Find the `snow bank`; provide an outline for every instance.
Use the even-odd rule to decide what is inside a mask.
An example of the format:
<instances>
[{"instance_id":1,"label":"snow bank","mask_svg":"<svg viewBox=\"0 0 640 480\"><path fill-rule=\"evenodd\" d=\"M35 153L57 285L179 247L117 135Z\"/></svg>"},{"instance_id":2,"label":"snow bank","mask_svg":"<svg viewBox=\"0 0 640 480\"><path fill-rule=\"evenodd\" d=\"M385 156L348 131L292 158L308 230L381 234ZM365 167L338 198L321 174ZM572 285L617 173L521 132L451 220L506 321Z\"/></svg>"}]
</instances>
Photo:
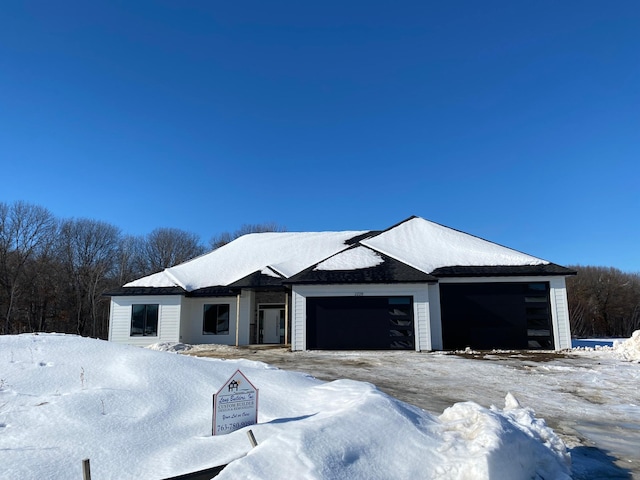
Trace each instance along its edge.
<instances>
[{"instance_id":1,"label":"snow bank","mask_svg":"<svg viewBox=\"0 0 640 480\"><path fill-rule=\"evenodd\" d=\"M217 478L385 479L390 478L449 479L505 479L568 478L569 466L564 445L546 425L508 395L505 409L485 408L470 402L456 404L437 417L382 393L372 384L347 380L322 382L304 374L283 371L263 363L246 360L218 360L189 357L72 336L42 335L0 336L0 462L4 478L79 478L81 459L90 457L93 477L103 479L164 478L220 464L230 464ZM258 424L251 427L259 444L251 450L244 430L221 436L211 436L212 394L239 368L259 390ZM179 345L157 345L157 349L172 350Z\"/></svg>"},{"instance_id":2,"label":"snow bank","mask_svg":"<svg viewBox=\"0 0 640 480\"><path fill-rule=\"evenodd\" d=\"M463 471L467 472L463 478L506 478L510 479L529 478L539 478L570 479L570 457L562 440L540 419L536 419L532 410L528 408L522 408L517 400L509 393L505 401L505 409L501 410L493 406L489 410L473 402L458 403L444 411L440 418L443 424L444 451L450 451L452 456L460 457ZM532 476L526 478L527 472Z\"/></svg>"},{"instance_id":3,"label":"snow bank","mask_svg":"<svg viewBox=\"0 0 640 480\"><path fill-rule=\"evenodd\" d=\"M627 360L636 362L640 362L640 330L636 330L629 339L622 342L616 342L613 347L614 351L620 355Z\"/></svg>"},{"instance_id":4,"label":"snow bank","mask_svg":"<svg viewBox=\"0 0 640 480\"><path fill-rule=\"evenodd\" d=\"M177 353L178 352L186 352L191 350L192 346L187 344L180 343L174 342L160 342L144 347L151 350Z\"/></svg>"}]
</instances>

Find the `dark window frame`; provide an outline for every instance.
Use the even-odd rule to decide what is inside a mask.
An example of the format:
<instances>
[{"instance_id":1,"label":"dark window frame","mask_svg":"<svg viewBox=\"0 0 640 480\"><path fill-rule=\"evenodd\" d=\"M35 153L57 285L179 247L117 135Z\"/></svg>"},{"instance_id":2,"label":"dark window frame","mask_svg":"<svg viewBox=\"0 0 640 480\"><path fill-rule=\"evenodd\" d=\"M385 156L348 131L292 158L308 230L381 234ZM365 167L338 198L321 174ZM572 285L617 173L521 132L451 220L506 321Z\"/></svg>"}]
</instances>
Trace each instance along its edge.
<instances>
[{"instance_id":1,"label":"dark window frame","mask_svg":"<svg viewBox=\"0 0 640 480\"><path fill-rule=\"evenodd\" d=\"M230 327L230 315L231 311L230 304L222 304L204 304L203 311L202 334L205 335L229 335ZM211 313L210 318L208 315L210 311ZM226 313L226 319L224 317Z\"/></svg>"},{"instance_id":2,"label":"dark window frame","mask_svg":"<svg viewBox=\"0 0 640 480\"><path fill-rule=\"evenodd\" d=\"M130 337L137 337L141 336L156 337L158 336L159 308L159 304L132 304L131 312Z\"/></svg>"}]
</instances>

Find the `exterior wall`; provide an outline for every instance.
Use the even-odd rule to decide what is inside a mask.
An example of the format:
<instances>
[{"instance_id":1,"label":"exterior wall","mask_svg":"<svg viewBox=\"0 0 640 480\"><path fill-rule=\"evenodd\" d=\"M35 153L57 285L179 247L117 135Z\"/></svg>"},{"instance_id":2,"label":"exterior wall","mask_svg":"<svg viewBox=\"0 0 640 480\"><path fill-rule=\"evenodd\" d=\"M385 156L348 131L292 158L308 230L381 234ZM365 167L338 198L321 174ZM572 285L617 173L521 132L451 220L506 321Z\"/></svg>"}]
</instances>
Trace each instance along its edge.
<instances>
[{"instance_id":1,"label":"exterior wall","mask_svg":"<svg viewBox=\"0 0 640 480\"><path fill-rule=\"evenodd\" d=\"M250 322L255 323L256 309L256 293L243 289L241 296L200 298L187 298L180 296L141 296L111 297L109 340L114 342L142 346L160 342L181 342L193 344L210 343L232 345L246 345L256 341L250 337ZM352 285L299 285L293 287L290 301L291 345L292 350L306 350L306 297L362 296L412 296L414 308L415 346L417 351L436 350L443 348L439 284L356 284ZM571 347L571 338L565 277L482 277L478 278L442 278L439 283L536 282L549 282L553 332L555 348L559 350ZM140 336L130 336L131 322L131 308L133 304L159 304L158 335L154 337ZM229 335L202 335L203 304L230 304Z\"/></svg>"},{"instance_id":2,"label":"exterior wall","mask_svg":"<svg viewBox=\"0 0 640 480\"><path fill-rule=\"evenodd\" d=\"M179 296L128 296L124 297L112 297L111 301L109 331L109 341L140 346L145 346L161 342L179 342L182 304L183 297ZM131 317L133 304L159 304L157 336L131 336Z\"/></svg>"},{"instance_id":3,"label":"exterior wall","mask_svg":"<svg viewBox=\"0 0 640 480\"><path fill-rule=\"evenodd\" d=\"M566 291L565 277L551 276L532 276L530 277L480 277L458 278L444 278L440 279L440 284L449 283L484 283L495 282L499 283L520 282L548 282L550 287L549 291L552 317L552 326L554 338L555 350L561 350L571 347L571 340L568 305ZM438 299L439 299L439 285L435 285Z\"/></svg>"},{"instance_id":4,"label":"exterior wall","mask_svg":"<svg viewBox=\"0 0 640 480\"><path fill-rule=\"evenodd\" d=\"M554 340L557 350L571 348L571 338L569 312L566 288L566 283L564 277L555 278L550 281L550 295L552 310L554 330Z\"/></svg>"},{"instance_id":5,"label":"exterior wall","mask_svg":"<svg viewBox=\"0 0 640 480\"><path fill-rule=\"evenodd\" d=\"M181 320L181 342L189 344L214 344L235 345L235 341L237 308L237 297L233 296L229 297L184 298L184 314ZM203 316L205 304L225 304L229 305L229 333L226 335L208 335L203 334Z\"/></svg>"},{"instance_id":6,"label":"exterior wall","mask_svg":"<svg viewBox=\"0 0 640 480\"><path fill-rule=\"evenodd\" d=\"M429 292L426 284L353 284L351 285L302 285L294 286L292 290L292 311L291 315L292 329L291 350L306 350L306 297L314 297L359 296L413 296L415 339L415 350L432 350L429 302Z\"/></svg>"},{"instance_id":7,"label":"exterior wall","mask_svg":"<svg viewBox=\"0 0 640 480\"><path fill-rule=\"evenodd\" d=\"M182 315L180 333L181 342L191 344L249 345L249 329L254 293L249 291L243 291L239 298L235 296L223 297L201 297L184 299L184 314ZM230 316L229 321L229 333L225 335L217 335L203 334L203 313L205 304L225 304L229 305ZM239 317L239 329L237 326Z\"/></svg>"}]
</instances>

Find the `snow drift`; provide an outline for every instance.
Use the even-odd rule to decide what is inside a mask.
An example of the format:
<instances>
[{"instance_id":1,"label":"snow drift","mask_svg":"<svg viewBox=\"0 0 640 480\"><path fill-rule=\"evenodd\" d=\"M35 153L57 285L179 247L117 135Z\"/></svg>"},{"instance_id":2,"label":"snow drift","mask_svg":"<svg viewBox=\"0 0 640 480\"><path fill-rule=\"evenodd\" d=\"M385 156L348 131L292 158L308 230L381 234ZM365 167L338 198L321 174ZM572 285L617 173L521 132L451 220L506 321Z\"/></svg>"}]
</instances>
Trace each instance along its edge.
<instances>
[{"instance_id":1,"label":"snow drift","mask_svg":"<svg viewBox=\"0 0 640 480\"><path fill-rule=\"evenodd\" d=\"M640 362L640 330L636 330L629 339L621 342L616 342L613 347L615 351L625 359L631 361Z\"/></svg>"},{"instance_id":2,"label":"snow drift","mask_svg":"<svg viewBox=\"0 0 640 480\"><path fill-rule=\"evenodd\" d=\"M42 334L0 337L0 463L6 478L80 478L81 459L91 458L92 474L96 479L162 478L222 464L230 463L217 478L237 478L384 479L388 478L463 479L509 478L514 479L569 479L570 461L564 444L546 424L508 394L504 408L486 408L471 402L455 404L438 417L386 395L371 384L347 380L323 382L303 374L283 371L262 363L245 360L217 360L196 358L65 335ZM244 430L221 436L211 436L212 394L239 368L259 390L258 424L251 427L260 445L251 450Z\"/></svg>"}]
</instances>

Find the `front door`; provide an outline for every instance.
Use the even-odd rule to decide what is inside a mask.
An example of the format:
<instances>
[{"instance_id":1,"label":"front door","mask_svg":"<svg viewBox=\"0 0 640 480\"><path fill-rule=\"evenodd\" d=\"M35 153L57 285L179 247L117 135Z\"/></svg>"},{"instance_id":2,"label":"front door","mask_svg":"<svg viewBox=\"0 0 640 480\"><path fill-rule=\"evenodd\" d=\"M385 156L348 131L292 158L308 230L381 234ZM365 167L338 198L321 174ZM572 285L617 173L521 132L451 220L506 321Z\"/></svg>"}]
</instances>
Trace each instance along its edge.
<instances>
[{"instance_id":1,"label":"front door","mask_svg":"<svg viewBox=\"0 0 640 480\"><path fill-rule=\"evenodd\" d=\"M269 344L279 344L284 342L284 309L279 307L277 308L265 308L267 307L261 309L259 314L260 326L260 343Z\"/></svg>"}]
</instances>

